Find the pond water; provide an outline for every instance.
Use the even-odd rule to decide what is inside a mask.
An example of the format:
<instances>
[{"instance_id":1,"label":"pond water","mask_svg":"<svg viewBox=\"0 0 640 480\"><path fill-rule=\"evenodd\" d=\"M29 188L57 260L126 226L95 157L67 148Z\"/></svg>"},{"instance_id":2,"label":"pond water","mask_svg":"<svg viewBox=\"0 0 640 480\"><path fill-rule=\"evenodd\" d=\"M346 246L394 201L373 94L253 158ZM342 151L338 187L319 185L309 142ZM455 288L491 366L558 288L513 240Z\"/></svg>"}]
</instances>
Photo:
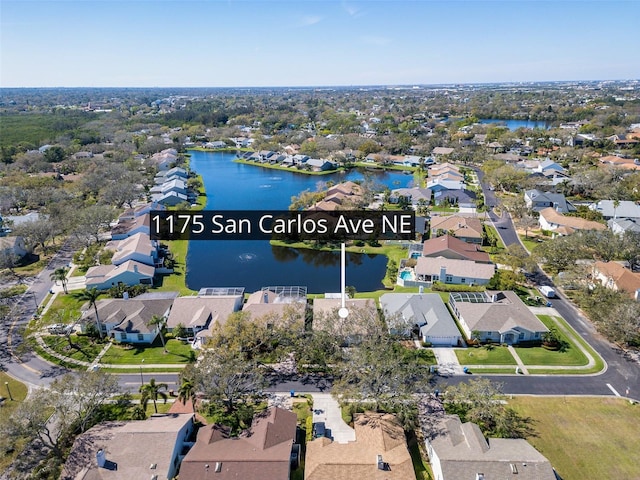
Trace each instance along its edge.
<instances>
[{"instance_id":1,"label":"pond water","mask_svg":"<svg viewBox=\"0 0 640 480\"><path fill-rule=\"evenodd\" d=\"M499 119L480 119L480 123L485 124L504 124L509 130L514 131L520 128L525 128L532 129L536 128L543 129L550 129L550 123L545 121L521 120Z\"/></svg>"},{"instance_id":2,"label":"pond water","mask_svg":"<svg viewBox=\"0 0 640 480\"><path fill-rule=\"evenodd\" d=\"M244 287L250 292L272 285L305 285L310 293L340 292L340 252L327 252L271 246L268 241L245 240L229 241L190 241L186 262L187 266L186 283L189 288L196 290L205 287ZM365 173L356 170L320 176L300 174L233 162L235 155L228 153L191 151L191 168L202 175L207 195L206 210L287 210L292 197L307 189L315 191L319 183L331 180L337 183L348 180L364 179ZM368 255L347 253L346 284L354 286L359 291L369 291L382 288L381 281L385 275L387 258L382 255ZM392 188L408 187L414 178L399 172L366 172L378 182Z\"/></svg>"}]
</instances>

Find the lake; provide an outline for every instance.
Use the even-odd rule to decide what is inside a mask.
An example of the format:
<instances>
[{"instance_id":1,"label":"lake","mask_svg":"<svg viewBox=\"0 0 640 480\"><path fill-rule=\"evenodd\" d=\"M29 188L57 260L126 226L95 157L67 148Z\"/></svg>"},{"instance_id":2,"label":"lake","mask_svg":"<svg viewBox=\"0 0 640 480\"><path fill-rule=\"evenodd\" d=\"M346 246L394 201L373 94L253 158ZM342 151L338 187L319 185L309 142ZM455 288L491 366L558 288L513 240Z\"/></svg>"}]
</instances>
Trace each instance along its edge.
<instances>
[{"instance_id":1,"label":"lake","mask_svg":"<svg viewBox=\"0 0 640 480\"><path fill-rule=\"evenodd\" d=\"M480 123L485 124L490 124L494 123L499 124L504 124L509 130L514 131L520 128L525 128L532 129L536 128L545 129L551 128L549 122L544 121L522 120L491 119L480 119Z\"/></svg>"},{"instance_id":2,"label":"lake","mask_svg":"<svg viewBox=\"0 0 640 480\"><path fill-rule=\"evenodd\" d=\"M233 241L190 241L186 262L187 268L186 283L189 288L195 290L205 287L245 287L249 293L258 290L264 286L279 285L305 285L310 293L340 292L340 252L327 252L271 246L268 241L243 240ZM330 180L338 183L343 181L364 179L363 171L354 170L319 176L301 174L232 162L236 157L232 153L191 151L190 167L202 176L207 196L206 210L287 210L292 197L307 189L314 191L321 184ZM386 270L387 257L380 255L367 255L347 253L346 284L354 286L359 291L370 291L380 289ZM392 189L406 187L412 182L413 176L397 172L371 172L376 181Z\"/></svg>"}]
</instances>

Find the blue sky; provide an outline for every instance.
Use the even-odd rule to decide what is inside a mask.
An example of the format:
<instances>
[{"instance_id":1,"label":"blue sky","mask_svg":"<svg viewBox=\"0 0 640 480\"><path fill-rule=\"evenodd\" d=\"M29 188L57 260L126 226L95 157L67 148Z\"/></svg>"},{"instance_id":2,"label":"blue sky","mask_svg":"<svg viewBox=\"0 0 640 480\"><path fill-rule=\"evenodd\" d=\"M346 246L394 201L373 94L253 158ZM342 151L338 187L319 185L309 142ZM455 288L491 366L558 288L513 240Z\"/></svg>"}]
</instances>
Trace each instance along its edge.
<instances>
[{"instance_id":1,"label":"blue sky","mask_svg":"<svg viewBox=\"0 0 640 480\"><path fill-rule=\"evenodd\" d=\"M228 0L190 1L158 0L128 1L0 0L0 87L112 86L121 87L185 86L206 87L346 85L389 85L640 78L639 21L640 1L445 1L416 0L378 1L256 1Z\"/></svg>"}]
</instances>

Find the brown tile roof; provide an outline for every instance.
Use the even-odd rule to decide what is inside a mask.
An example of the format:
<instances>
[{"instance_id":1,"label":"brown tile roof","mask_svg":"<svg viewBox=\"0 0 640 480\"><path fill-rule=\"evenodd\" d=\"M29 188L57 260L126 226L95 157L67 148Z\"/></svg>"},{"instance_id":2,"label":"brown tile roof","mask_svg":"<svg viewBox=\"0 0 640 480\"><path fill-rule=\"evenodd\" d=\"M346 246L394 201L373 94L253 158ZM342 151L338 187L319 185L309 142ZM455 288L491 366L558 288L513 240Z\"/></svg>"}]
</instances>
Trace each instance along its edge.
<instances>
[{"instance_id":1,"label":"brown tile roof","mask_svg":"<svg viewBox=\"0 0 640 480\"><path fill-rule=\"evenodd\" d=\"M230 314L238 310L242 302L242 296L231 296L197 297L191 296L179 297L174 300L173 306L167 320L167 328L175 328L179 323L188 328L200 328L217 323L222 325L225 324Z\"/></svg>"},{"instance_id":2,"label":"brown tile roof","mask_svg":"<svg viewBox=\"0 0 640 480\"><path fill-rule=\"evenodd\" d=\"M566 216L558 212L551 206L540 211L539 214L549 223L555 224L561 227L566 227L575 230L605 230L607 226L598 222L588 220L578 217Z\"/></svg>"},{"instance_id":3,"label":"brown tile roof","mask_svg":"<svg viewBox=\"0 0 640 480\"><path fill-rule=\"evenodd\" d=\"M612 281L616 285L617 289L628 293L635 298L636 291L640 289L640 273L635 273L616 262L607 262L597 261L594 265L594 270Z\"/></svg>"},{"instance_id":4,"label":"brown tile roof","mask_svg":"<svg viewBox=\"0 0 640 480\"><path fill-rule=\"evenodd\" d=\"M441 229L447 232L453 231L455 237L459 237L476 238L481 239L483 236L483 229L482 222L477 218L469 217L465 217L458 215L453 215L449 216L433 216L431 219L431 230Z\"/></svg>"},{"instance_id":5,"label":"brown tile roof","mask_svg":"<svg viewBox=\"0 0 640 480\"><path fill-rule=\"evenodd\" d=\"M180 471L180 480L203 480L208 479L225 480L236 479L251 480L289 480L290 456L296 431L297 417L294 413L276 407L272 407L255 417L251 429L238 437L230 437L227 429L218 425L209 425L201 428L198 434L196 443L184 458ZM219 465L220 471L215 471Z\"/></svg>"},{"instance_id":6,"label":"brown tile roof","mask_svg":"<svg viewBox=\"0 0 640 480\"><path fill-rule=\"evenodd\" d=\"M368 413L356 416L354 423L356 441L343 444L332 442L327 438L320 438L308 443L305 460L305 480L415 480L415 475L402 426L394 416L389 414ZM378 469L377 458L378 454L382 456L382 461L389 465L387 470Z\"/></svg>"},{"instance_id":7,"label":"brown tile roof","mask_svg":"<svg viewBox=\"0 0 640 480\"><path fill-rule=\"evenodd\" d=\"M424 242L422 256L434 257L441 256L448 258L459 258L471 260L482 263L491 263L489 254L480 250L477 245L468 243L448 235L443 236L430 239Z\"/></svg>"}]
</instances>

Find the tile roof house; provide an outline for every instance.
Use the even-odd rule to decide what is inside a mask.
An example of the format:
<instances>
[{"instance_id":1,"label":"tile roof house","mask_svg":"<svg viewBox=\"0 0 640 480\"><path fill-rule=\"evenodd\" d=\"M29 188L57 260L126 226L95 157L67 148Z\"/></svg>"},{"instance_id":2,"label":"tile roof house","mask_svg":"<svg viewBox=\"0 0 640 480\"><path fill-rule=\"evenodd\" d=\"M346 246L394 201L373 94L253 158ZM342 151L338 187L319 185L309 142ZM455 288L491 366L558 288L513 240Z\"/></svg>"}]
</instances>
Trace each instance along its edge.
<instances>
[{"instance_id":1,"label":"tile roof house","mask_svg":"<svg viewBox=\"0 0 640 480\"><path fill-rule=\"evenodd\" d=\"M524 196L525 203L528 208L535 211L539 211L552 206L557 211L561 213L568 213L577 211L576 207L566 199L563 194L549 193L535 189L525 191Z\"/></svg>"},{"instance_id":2,"label":"tile roof house","mask_svg":"<svg viewBox=\"0 0 640 480\"><path fill-rule=\"evenodd\" d=\"M358 184L348 181L333 186L328 189L324 198L319 202L312 206L309 210L331 211L339 209L354 209L363 201L362 192L362 188Z\"/></svg>"},{"instance_id":3,"label":"tile roof house","mask_svg":"<svg viewBox=\"0 0 640 480\"><path fill-rule=\"evenodd\" d=\"M460 259L451 259L443 257L426 257L422 256L417 259L416 267L414 267L416 279L420 282L430 283L437 282L448 284L486 285L494 275L496 269L494 264L478 263L470 260Z\"/></svg>"},{"instance_id":4,"label":"tile roof house","mask_svg":"<svg viewBox=\"0 0 640 480\"><path fill-rule=\"evenodd\" d=\"M345 319L340 318L338 314L338 310L341 306L342 298L316 298L313 302L313 330L328 331L336 334L342 337L346 345L355 344L361 342L363 337L369 333L368 326L379 324L379 315L375 304L372 299L346 299L345 304L346 308L350 310L350 315Z\"/></svg>"},{"instance_id":5,"label":"tile roof house","mask_svg":"<svg viewBox=\"0 0 640 480\"><path fill-rule=\"evenodd\" d=\"M264 412L255 416L251 428L237 437L230 437L226 428L216 424L204 426L199 430L196 442L184 458L180 470L180 480L266 480L288 480L290 476L290 460L296 433L297 415L291 412L277 407L271 407Z\"/></svg>"},{"instance_id":6,"label":"tile roof house","mask_svg":"<svg viewBox=\"0 0 640 480\"><path fill-rule=\"evenodd\" d=\"M612 155L608 156L604 156L599 159L601 166L610 166L623 169L632 170L640 170L640 159L632 159L624 158Z\"/></svg>"},{"instance_id":7,"label":"tile roof house","mask_svg":"<svg viewBox=\"0 0 640 480\"><path fill-rule=\"evenodd\" d=\"M508 479L515 478L519 480L555 480L556 476L549 461L524 439L485 438L477 424L468 422L463 424L457 415L444 415L434 426L431 433L427 435L426 444L431 466L436 480L459 480L463 479L476 480Z\"/></svg>"},{"instance_id":8,"label":"tile roof house","mask_svg":"<svg viewBox=\"0 0 640 480\"><path fill-rule=\"evenodd\" d=\"M283 322L290 328L295 328L301 331L304 329L305 316L307 305L306 288L302 287L266 287L251 294L242 307L242 311L250 312L252 319L265 319L271 322Z\"/></svg>"},{"instance_id":9,"label":"tile roof house","mask_svg":"<svg viewBox=\"0 0 640 480\"><path fill-rule=\"evenodd\" d=\"M125 218L119 221L111 230L111 236L112 240L121 240L136 234L139 233L145 233L146 235L150 235L150 213L145 213L136 217L134 213L134 218Z\"/></svg>"},{"instance_id":10,"label":"tile roof house","mask_svg":"<svg viewBox=\"0 0 640 480\"><path fill-rule=\"evenodd\" d=\"M154 202L150 202L131 208L127 208L118 218L119 223L127 221L131 221L139 217L150 213L155 210L166 210L166 207L158 203Z\"/></svg>"},{"instance_id":11,"label":"tile roof house","mask_svg":"<svg viewBox=\"0 0 640 480\"><path fill-rule=\"evenodd\" d=\"M441 256L446 258L457 259L464 259L482 263L491 263L489 254L480 250L476 244L468 243L448 235L429 239L423 243L422 257L437 257Z\"/></svg>"},{"instance_id":12,"label":"tile roof house","mask_svg":"<svg viewBox=\"0 0 640 480\"><path fill-rule=\"evenodd\" d=\"M621 218L632 219L636 219L640 220L640 204L632 201L619 201L617 207L613 200L602 200L589 205L589 209L601 213L605 219Z\"/></svg>"},{"instance_id":13,"label":"tile roof house","mask_svg":"<svg viewBox=\"0 0 640 480\"><path fill-rule=\"evenodd\" d=\"M86 288L90 289L95 287L99 290L106 290L114 286L121 284L131 286L140 284L145 285L152 285L155 274L155 267L144 264L134 260L127 260L119 265L102 265L90 267L85 274L86 282Z\"/></svg>"},{"instance_id":14,"label":"tile roof house","mask_svg":"<svg viewBox=\"0 0 640 480\"><path fill-rule=\"evenodd\" d=\"M593 267L593 272L594 278L601 282L603 286L614 290L626 292L635 300L640 301L640 273L636 273L616 262L608 262L596 261Z\"/></svg>"},{"instance_id":15,"label":"tile roof house","mask_svg":"<svg viewBox=\"0 0 640 480\"><path fill-rule=\"evenodd\" d=\"M188 446L188 440L194 429L193 414L165 414L155 415L143 421L117 422L107 422L96 425L77 437L60 476L60 480L118 480L145 479L170 480L175 477L180 464L182 450Z\"/></svg>"},{"instance_id":16,"label":"tile roof house","mask_svg":"<svg viewBox=\"0 0 640 480\"><path fill-rule=\"evenodd\" d=\"M178 324L182 324L186 329L189 336L193 336L202 331L202 335L209 335L212 328L217 324L224 325L231 314L241 309L243 300L243 295L222 295L218 296L189 296L179 297L174 300L173 305L167 319L166 326L170 333Z\"/></svg>"},{"instance_id":17,"label":"tile roof house","mask_svg":"<svg viewBox=\"0 0 640 480\"><path fill-rule=\"evenodd\" d=\"M332 442L329 438L321 437L307 443L305 462L305 480L354 480L358 479L377 480L415 480L415 475L403 428L395 416L388 414L366 413L355 416L354 423L356 441L345 443Z\"/></svg>"},{"instance_id":18,"label":"tile roof house","mask_svg":"<svg viewBox=\"0 0 640 480\"><path fill-rule=\"evenodd\" d=\"M173 303L174 298L160 299L143 299L131 298L129 299L106 299L98 301L96 305L98 316L104 332L111 338L124 343L153 343L159 332L159 325L149 325L152 317L157 316L167 318ZM94 308L87 308L83 313L81 322L85 325L96 323Z\"/></svg>"},{"instance_id":19,"label":"tile roof house","mask_svg":"<svg viewBox=\"0 0 640 480\"><path fill-rule=\"evenodd\" d=\"M484 292L454 292L449 295L449 304L467 338L471 338L474 331L479 332L479 339L483 342L487 341L510 344L516 344L522 341L539 341L548 329L529 309L513 291L488 291Z\"/></svg>"},{"instance_id":20,"label":"tile roof house","mask_svg":"<svg viewBox=\"0 0 640 480\"><path fill-rule=\"evenodd\" d=\"M454 150L453 148L443 147L435 147L432 152L433 157L434 156L443 156L451 154Z\"/></svg>"},{"instance_id":21,"label":"tile roof house","mask_svg":"<svg viewBox=\"0 0 640 480\"><path fill-rule=\"evenodd\" d=\"M481 245L482 244L484 233L482 222L478 219L473 217L466 217L458 215L453 215L449 216L432 216L430 224L431 237L434 238L443 234L447 234L465 242Z\"/></svg>"},{"instance_id":22,"label":"tile roof house","mask_svg":"<svg viewBox=\"0 0 640 480\"><path fill-rule=\"evenodd\" d=\"M114 251L111 262L115 265L119 265L127 261L131 260L151 266L158 267L159 256L158 255L158 245L157 241L152 241L146 233L138 233L127 238L120 240L112 240L105 245L105 249Z\"/></svg>"},{"instance_id":23,"label":"tile roof house","mask_svg":"<svg viewBox=\"0 0 640 480\"><path fill-rule=\"evenodd\" d=\"M577 230L605 230L606 226L601 223L584 219L579 217L566 216L558 212L553 207L549 207L539 211L539 221L540 227L544 230L548 230L559 235L568 235L573 233Z\"/></svg>"},{"instance_id":24,"label":"tile roof house","mask_svg":"<svg viewBox=\"0 0 640 480\"><path fill-rule=\"evenodd\" d=\"M417 329L422 340L436 346L457 346L462 340L462 336L448 310L439 295L431 293L425 294L387 293L380 296L380 306L387 322L396 325L402 325L406 327L401 331L397 330L390 333L403 335L410 334L412 330Z\"/></svg>"}]
</instances>

